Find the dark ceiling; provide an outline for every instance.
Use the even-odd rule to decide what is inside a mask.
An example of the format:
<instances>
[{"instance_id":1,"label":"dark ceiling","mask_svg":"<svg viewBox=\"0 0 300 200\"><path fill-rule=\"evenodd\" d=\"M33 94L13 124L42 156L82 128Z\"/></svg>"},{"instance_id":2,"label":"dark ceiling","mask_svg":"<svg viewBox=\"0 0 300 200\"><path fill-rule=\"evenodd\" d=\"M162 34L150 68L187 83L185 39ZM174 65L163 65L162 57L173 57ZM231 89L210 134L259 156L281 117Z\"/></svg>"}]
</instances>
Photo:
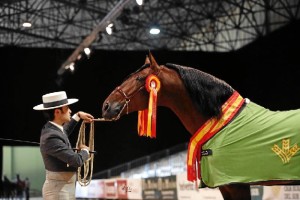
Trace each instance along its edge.
<instances>
[{"instance_id":1,"label":"dark ceiling","mask_svg":"<svg viewBox=\"0 0 300 200\"><path fill-rule=\"evenodd\" d=\"M135 0L53 0L1 0L0 5L0 46L6 46L64 48L76 49L87 37L93 35L84 44L96 49L111 50L140 50L159 49L193 51L229 51L238 49L258 38L265 35L294 20L299 18L300 0L162 0L145 0L142 6L137 5ZM160 27L161 31L159 35L149 35L149 29L153 24ZM115 32L110 36L105 32L105 28L110 22L114 22ZM33 26L29 28L22 27L22 23L29 20Z\"/></svg>"}]
</instances>

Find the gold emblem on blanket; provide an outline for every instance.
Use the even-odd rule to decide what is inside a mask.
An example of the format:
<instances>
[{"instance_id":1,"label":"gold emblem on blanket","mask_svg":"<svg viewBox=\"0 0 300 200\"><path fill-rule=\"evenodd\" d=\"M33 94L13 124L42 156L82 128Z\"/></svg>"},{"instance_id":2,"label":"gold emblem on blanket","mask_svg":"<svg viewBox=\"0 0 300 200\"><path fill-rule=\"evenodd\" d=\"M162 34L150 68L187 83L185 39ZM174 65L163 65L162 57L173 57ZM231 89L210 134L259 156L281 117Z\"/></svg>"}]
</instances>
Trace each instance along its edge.
<instances>
[{"instance_id":1,"label":"gold emblem on blanket","mask_svg":"<svg viewBox=\"0 0 300 200\"><path fill-rule=\"evenodd\" d=\"M283 139L282 142L282 148L281 148L276 144L275 143L272 149L281 159L283 163L288 163L290 160L300 149L297 144L294 144L290 149L290 139Z\"/></svg>"}]
</instances>

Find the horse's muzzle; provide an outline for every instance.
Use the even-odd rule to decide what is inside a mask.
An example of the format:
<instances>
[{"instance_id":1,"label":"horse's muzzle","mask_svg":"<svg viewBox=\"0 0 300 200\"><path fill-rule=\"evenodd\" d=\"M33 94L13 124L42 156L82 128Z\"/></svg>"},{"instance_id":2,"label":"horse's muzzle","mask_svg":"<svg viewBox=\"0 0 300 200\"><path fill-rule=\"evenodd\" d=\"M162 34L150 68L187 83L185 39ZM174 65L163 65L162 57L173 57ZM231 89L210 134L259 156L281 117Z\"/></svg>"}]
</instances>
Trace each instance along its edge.
<instances>
[{"instance_id":1,"label":"horse's muzzle","mask_svg":"<svg viewBox=\"0 0 300 200\"><path fill-rule=\"evenodd\" d=\"M105 119L113 120L117 120L121 114L122 111L124 106L120 105L122 104L116 103L110 103L109 101L105 101L102 108L102 117Z\"/></svg>"}]
</instances>

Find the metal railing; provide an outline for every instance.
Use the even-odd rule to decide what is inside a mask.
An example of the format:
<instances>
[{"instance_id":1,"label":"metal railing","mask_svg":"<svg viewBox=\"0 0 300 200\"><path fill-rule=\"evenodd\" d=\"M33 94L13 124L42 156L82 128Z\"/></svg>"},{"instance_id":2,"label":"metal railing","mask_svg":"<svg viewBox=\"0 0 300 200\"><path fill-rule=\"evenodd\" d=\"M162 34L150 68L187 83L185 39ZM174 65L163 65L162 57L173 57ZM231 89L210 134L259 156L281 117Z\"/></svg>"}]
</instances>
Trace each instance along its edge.
<instances>
[{"instance_id":1,"label":"metal railing","mask_svg":"<svg viewBox=\"0 0 300 200\"><path fill-rule=\"evenodd\" d=\"M114 177L118 177L124 172L143 166L156 161L163 158L168 157L179 152L187 150L188 144L189 143L183 143L167 149L160 151L144 157L139 158L129 162L119 165L109 169L98 172L93 175L93 179L105 179Z\"/></svg>"}]
</instances>

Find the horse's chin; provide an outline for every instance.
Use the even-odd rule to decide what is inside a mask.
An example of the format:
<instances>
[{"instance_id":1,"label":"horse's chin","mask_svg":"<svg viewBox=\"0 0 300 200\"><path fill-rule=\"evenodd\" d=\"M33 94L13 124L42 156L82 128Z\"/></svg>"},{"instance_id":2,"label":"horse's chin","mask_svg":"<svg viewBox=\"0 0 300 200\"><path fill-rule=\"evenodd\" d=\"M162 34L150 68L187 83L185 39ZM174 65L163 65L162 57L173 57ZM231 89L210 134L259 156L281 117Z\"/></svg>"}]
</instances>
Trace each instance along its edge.
<instances>
[{"instance_id":1,"label":"horse's chin","mask_svg":"<svg viewBox=\"0 0 300 200\"><path fill-rule=\"evenodd\" d=\"M119 113L115 114L117 113L105 112L102 114L102 117L106 120L116 121L117 120L120 118L118 114Z\"/></svg>"}]
</instances>

